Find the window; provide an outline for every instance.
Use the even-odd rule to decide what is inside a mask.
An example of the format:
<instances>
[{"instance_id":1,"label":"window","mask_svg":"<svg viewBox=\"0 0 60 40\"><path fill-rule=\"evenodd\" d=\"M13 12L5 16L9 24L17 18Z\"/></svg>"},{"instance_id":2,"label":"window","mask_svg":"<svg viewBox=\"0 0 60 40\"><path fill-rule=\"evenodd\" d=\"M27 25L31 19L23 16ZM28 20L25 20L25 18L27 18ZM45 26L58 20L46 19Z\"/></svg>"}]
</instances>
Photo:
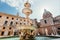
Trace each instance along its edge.
<instances>
[{"instance_id":1,"label":"window","mask_svg":"<svg viewBox=\"0 0 60 40\"><path fill-rule=\"evenodd\" d=\"M46 19L45 21L44 19L45 25L47 23Z\"/></svg>"},{"instance_id":2,"label":"window","mask_svg":"<svg viewBox=\"0 0 60 40\"><path fill-rule=\"evenodd\" d=\"M25 23L25 20L24 21Z\"/></svg>"},{"instance_id":3,"label":"window","mask_svg":"<svg viewBox=\"0 0 60 40\"><path fill-rule=\"evenodd\" d=\"M13 17L12 20L14 19Z\"/></svg>"},{"instance_id":4,"label":"window","mask_svg":"<svg viewBox=\"0 0 60 40\"><path fill-rule=\"evenodd\" d=\"M17 32L14 32L14 35L18 35Z\"/></svg>"},{"instance_id":5,"label":"window","mask_svg":"<svg viewBox=\"0 0 60 40\"><path fill-rule=\"evenodd\" d=\"M9 29L11 30L13 28L10 27Z\"/></svg>"},{"instance_id":6,"label":"window","mask_svg":"<svg viewBox=\"0 0 60 40\"><path fill-rule=\"evenodd\" d=\"M24 24L25 26L25 23Z\"/></svg>"},{"instance_id":7,"label":"window","mask_svg":"<svg viewBox=\"0 0 60 40\"><path fill-rule=\"evenodd\" d=\"M53 20L53 22L58 22L60 20Z\"/></svg>"},{"instance_id":8,"label":"window","mask_svg":"<svg viewBox=\"0 0 60 40\"><path fill-rule=\"evenodd\" d=\"M10 35L10 31L9 30L8 35Z\"/></svg>"},{"instance_id":9,"label":"window","mask_svg":"<svg viewBox=\"0 0 60 40\"><path fill-rule=\"evenodd\" d=\"M5 29L5 27L2 28Z\"/></svg>"},{"instance_id":10,"label":"window","mask_svg":"<svg viewBox=\"0 0 60 40\"><path fill-rule=\"evenodd\" d=\"M60 28L57 29L60 30Z\"/></svg>"},{"instance_id":11,"label":"window","mask_svg":"<svg viewBox=\"0 0 60 40\"><path fill-rule=\"evenodd\" d=\"M18 22L15 23L18 24Z\"/></svg>"},{"instance_id":12,"label":"window","mask_svg":"<svg viewBox=\"0 0 60 40\"><path fill-rule=\"evenodd\" d=\"M4 35L4 31L3 32L2 30L1 35Z\"/></svg>"},{"instance_id":13,"label":"window","mask_svg":"<svg viewBox=\"0 0 60 40\"><path fill-rule=\"evenodd\" d=\"M31 34L33 31L34 30L31 30Z\"/></svg>"},{"instance_id":14,"label":"window","mask_svg":"<svg viewBox=\"0 0 60 40\"><path fill-rule=\"evenodd\" d=\"M60 35L60 31L57 31L58 35Z\"/></svg>"},{"instance_id":15,"label":"window","mask_svg":"<svg viewBox=\"0 0 60 40\"><path fill-rule=\"evenodd\" d=\"M1 15L0 18L2 17Z\"/></svg>"},{"instance_id":16,"label":"window","mask_svg":"<svg viewBox=\"0 0 60 40\"><path fill-rule=\"evenodd\" d=\"M21 32L18 33L21 34Z\"/></svg>"},{"instance_id":17,"label":"window","mask_svg":"<svg viewBox=\"0 0 60 40\"><path fill-rule=\"evenodd\" d=\"M9 17L6 18L9 19Z\"/></svg>"},{"instance_id":18,"label":"window","mask_svg":"<svg viewBox=\"0 0 60 40\"><path fill-rule=\"evenodd\" d=\"M13 25L13 22L11 21L10 25Z\"/></svg>"},{"instance_id":19,"label":"window","mask_svg":"<svg viewBox=\"0 0 60 40\"><path fill-rule=\"evenodd\" d=\"M18 19L19 18L15 19L18 20Z\"/></svg>"},{"instance_id":20,"label":"window","mask_svg":"<svg viewBox=\"0 0 60 40\"><path fill-rule=\"evenodd\" d=\"M8 21L5 21L4 25L7 25Z\"/></svg>"},{"instance_id":21,"label":"window","mask_svg":"<svg viewBox=\"0 0 60 40\"><path fill-rule=\"evenodd\" d=\"M22 19L19 20L22 21Z\"/></svg>"},{"instance_id":22,"label":"window","mask_svg":"<svg viewBox=\"0 0 60 40\"><path fill-rule=\"evenodd\" d=\"M22 25L22 23L19 24Z\"/></svg>"}]
</instances>

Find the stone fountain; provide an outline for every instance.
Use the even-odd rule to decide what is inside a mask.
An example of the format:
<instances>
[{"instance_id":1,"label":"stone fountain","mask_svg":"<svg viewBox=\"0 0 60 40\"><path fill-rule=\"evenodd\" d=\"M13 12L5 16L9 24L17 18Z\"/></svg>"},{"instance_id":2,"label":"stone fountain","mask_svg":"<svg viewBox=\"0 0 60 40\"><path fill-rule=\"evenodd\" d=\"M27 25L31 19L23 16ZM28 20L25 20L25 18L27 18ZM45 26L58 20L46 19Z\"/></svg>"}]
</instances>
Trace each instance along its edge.
<instances>
[{"instance_id":1,"label":"stone fountain","mask_svg":"<svg viewBox=\"0 0 60 40\"><path fill-rule=\"evenodd\" d=\"M19 34L20 40L31 39L33 39L35 36L35 32L33 32L37 29L31 25L28 25L29 15L32 14L32 10L30 9L31 5L28 1L28 0L27 1L24 5L25 7L22 11L26 16L26 18L27 22L26 20L27 25L21 25L19 29Z\"/></svg>"}]
</instances>

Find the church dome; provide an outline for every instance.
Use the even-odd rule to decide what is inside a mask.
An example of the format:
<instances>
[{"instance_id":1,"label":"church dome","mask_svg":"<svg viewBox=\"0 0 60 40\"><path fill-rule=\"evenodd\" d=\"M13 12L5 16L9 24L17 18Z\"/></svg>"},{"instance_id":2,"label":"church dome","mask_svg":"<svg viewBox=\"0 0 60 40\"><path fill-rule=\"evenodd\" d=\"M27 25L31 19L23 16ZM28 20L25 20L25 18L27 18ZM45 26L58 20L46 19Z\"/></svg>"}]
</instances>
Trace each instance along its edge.
<instances>
[{"instance_id":1,"label":"church dome","mask_svg":"<svg viewBox=\"0 0 60 40\"><path fill-rule=\"evenodd\" d=\"M44 8L43 18L47 18L52 17L52 14L48 11L45 9Z\"/></svg>"}]
</instances>

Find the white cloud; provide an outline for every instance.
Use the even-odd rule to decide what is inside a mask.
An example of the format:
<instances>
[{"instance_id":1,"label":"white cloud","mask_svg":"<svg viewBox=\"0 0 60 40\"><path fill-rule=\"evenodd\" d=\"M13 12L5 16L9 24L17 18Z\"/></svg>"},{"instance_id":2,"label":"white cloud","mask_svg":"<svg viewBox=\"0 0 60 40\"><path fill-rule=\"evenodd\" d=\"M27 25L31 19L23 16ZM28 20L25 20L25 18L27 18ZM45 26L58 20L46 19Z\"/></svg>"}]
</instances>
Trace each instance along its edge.
<instances>
[{"instance_id":1,"label":"white cloud","mask_svg":"<svg viewBox=\"0 0 60 40\"><path fill-rule=\"evenodd\" d=\"M5 2L5 0L1 0L1 2Z\"/></svg>"},{"instance_id":2,"label":"white cloud","mask_svg":"<svg viewBox=\"0 0 60 40\"><path fill-rule=\"evenodd\" d=\"M24 16L26 15L22 14L22 9L24 8L24 4L27 0L1 0L1 2L3 2L7 4L12 7L15 7L18 11L20 14L20 15ZM36 0L28 0L29 2L29 3L34 4L32 3Z\"/></svg>"},{"instance_id":3,"label":"white cloud","mask_svg":"<svg viewBox=\"0 0 60 40\"><path fill-rule=\"evenodd\" d=\"M1 0L1 2L3 2L7 4L12 7L15 7L18 12L19 12L21 16L25 16L26 15L22 14L22 10L24 7L24 3L28 0ZM33 4L33 1L36 1L34 0L30 1L32 0L29 0L29 3Z\"/></svg>"},{"instance_id":4,"label":"white cloud","mask_svg":"<svg viewBox=\"0 0 60 40\"><path fill-rule=\"evenodd\" d=\"M1 0L1 2L5 2L6 3L12 7L15 7L17 10L19 8L21 3L22 3L22 0Z\"/></svg>"},{"instance_id":5,"label":"white cloud","mask_svg":"<svg viewBox=\"0 0 60 40\"><path fill-rule=\"evenodd\" d=\"M47 9L47 10L52 12L53 13L55 14L53 15L57 15L60 11L58 11L60 6L59 3L60 5L60 0L55 0L57 1L51 0L30 0L28 1L32 4L32 8L31 6L33 12L31 16L29 17L34 18L36 17L37 19L42 18L42 13L43 15L44 8ZM28 0L0 0L2 2L6 3L12 7L15 7L17 9L20 14L22 14L22 10L24 6L24 3ZM41 16L40 17L40 15L41 15Z\"/></svg>"},{"instance_id":6,"label":"white cloud","mask_svg":"<svg viewBox=\"0 0 60 40\"><path fill-rule=\"evenodd\" d=\"M1 0L1 2L5 2L6 3L12 7L16 7L14 8L19 9L23 3L27 1L28 0ZM31 3L34 3L30 0L28 1Z\"/></svg>"}]
</instances>

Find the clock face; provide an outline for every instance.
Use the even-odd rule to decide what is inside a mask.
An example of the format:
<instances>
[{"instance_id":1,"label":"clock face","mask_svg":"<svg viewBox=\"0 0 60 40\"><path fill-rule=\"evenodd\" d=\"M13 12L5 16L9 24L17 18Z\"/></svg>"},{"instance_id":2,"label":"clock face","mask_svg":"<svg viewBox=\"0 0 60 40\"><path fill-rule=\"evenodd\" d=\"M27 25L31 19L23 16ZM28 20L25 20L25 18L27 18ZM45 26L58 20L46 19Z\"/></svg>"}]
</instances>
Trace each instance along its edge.
<instances>
[{"instance_id":1,"label":"clock face","mask_svg":"<svg viewBox=\"0 0 60 40\"><path fill-rule=\"evenodd\" d=\"M27 8L25 8L21 11L26 14L28 13L31 14L32 12L32 10Z\"/></svg>"}]
</instances>

